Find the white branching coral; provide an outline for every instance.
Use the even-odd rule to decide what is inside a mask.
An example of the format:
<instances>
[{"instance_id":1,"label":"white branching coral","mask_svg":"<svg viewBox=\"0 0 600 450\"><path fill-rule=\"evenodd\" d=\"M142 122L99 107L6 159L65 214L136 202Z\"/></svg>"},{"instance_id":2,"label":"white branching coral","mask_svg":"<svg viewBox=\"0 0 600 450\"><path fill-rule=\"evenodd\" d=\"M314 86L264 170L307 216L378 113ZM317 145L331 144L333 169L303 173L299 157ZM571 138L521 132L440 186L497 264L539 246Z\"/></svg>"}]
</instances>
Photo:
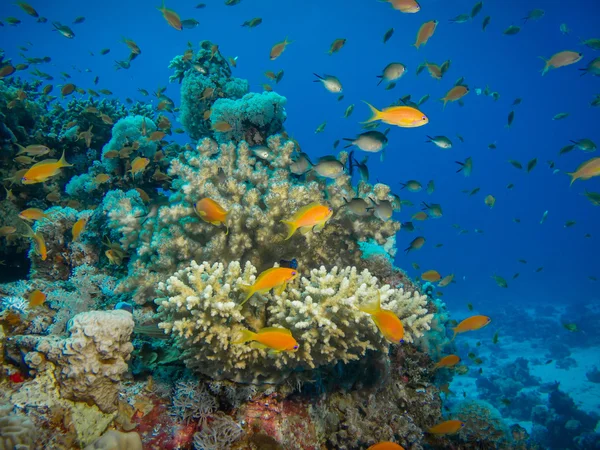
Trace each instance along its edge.
<instances>
[{"instance_id":1,"label":"white branching coral","mask_svg":"<svg viewBox=\"0 0 600 450\"><path fill-rule=\"evenodd\" d=\"M370 198L378 202L394 200L389 187L380 183L374 186L362 183L358 194L353 187L347 174L328 181L310 172L303 181L290 172L296 148L294 142L276 135L268 139L268 162L258 159L246 143L218 145L209 139L202 140L196 149L184 152L179 158L172 161L168 174L173 177L172 188L174 192L169 199L169 204L161 207L155 214L137 210L145 206L129 194L118 202L109 217L108 228L119 231L124 235L120 239L123 248L133 250L128 279L122 285L125 290L134 290L135 302L142 303L156 297L143 280L150 279L154 282L156 273L165 279L175 271L187 266L191 260L213 261L250 261L257 267L269 266L283 258L297 258L306 267L359 265L361 253L358 243L369 239L382 244L399 229L400 224L393 220L384 221L373 215L358 217L346 207L346 201L354 197ZM304 234L298 233L286 241L285 225L280 222L290 217L301 208L313 202L326 203L334 209L334 214L322 231ZM217 227L200 219L194 210L194 203L208 196L229 212L226 223L229 233L222 227ZM341 153L342 163L348 155Z\"/></svg>"},{"instance_id":2,"label":"white branching coral","mask_svg":"<svg viewBox=\"0 0 600 450\"><path fill-rule=\"evenodd\" d=\"M159 326L174 337L183 354L187 366L215 379L223 378L246 382L280 382L293 370L308 370L326 365L357 360L370 350L387 352L389 345L369 315L359 310L357 306L372 302L379 292L383 308L393 311L401 320L405 328L405 341L411 342L427 331L433 315L428 312L426 296L394 289L387 285L380 286L378 279L365 270L359 272L354 266L328 271L323 267L314 270L287 288L281 295L270 294L253 296L244 306L239 306L245 294L240 287L255 282L257 269L248 261L243 268L237 261L228 265L192 262L190 266L176 273L158 287L167 297L156 300L162 320ZM288 328L301 346L296 353L273 353L246 345L231 344L243 328L254 330L272 326Z\"/></svg>"}]
</instances>

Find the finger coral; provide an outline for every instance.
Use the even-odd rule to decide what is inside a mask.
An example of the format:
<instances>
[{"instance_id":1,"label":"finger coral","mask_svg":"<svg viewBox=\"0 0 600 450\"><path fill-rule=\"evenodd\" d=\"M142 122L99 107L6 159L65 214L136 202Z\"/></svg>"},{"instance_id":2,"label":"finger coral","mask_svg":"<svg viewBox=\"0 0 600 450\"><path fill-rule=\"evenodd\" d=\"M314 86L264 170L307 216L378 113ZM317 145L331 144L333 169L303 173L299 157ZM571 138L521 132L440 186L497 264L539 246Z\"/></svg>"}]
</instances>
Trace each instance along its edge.
<instances>
[{"instance_id":1,"label":"finger coral","mask_svg":"<svg viewBox=\"0 0 600 450\"><path fill-rule=\"evenodd\" d=\"M177 344L183 351L183 358L187 366L216 379L222 378L248 382L281 382L292 370L308 370L325 365L357 360L369 350L387 352L388 345L369 315L359 310L357 306L375 299L379 293L383 307L392 311L402 320L406 331L405 340L411 342L429 328L432 315L427 312L427 297L380 285L377 279L366 270L359 272L355 267L327 270L323 267L312 271L280 295L270 294L252 297L242 309L240 304L244 296L241 286L253 284L258 270L248 261L243 267L236 261L228 265L192 262L190 266L177 272L158 288L168 297L157 300L162 321L159 326L174 337ZM244 327L256 330L267 326L288 328L300 344L298 352L273 354L247 345L231 344Z\"/></svg>"}]
</instances>

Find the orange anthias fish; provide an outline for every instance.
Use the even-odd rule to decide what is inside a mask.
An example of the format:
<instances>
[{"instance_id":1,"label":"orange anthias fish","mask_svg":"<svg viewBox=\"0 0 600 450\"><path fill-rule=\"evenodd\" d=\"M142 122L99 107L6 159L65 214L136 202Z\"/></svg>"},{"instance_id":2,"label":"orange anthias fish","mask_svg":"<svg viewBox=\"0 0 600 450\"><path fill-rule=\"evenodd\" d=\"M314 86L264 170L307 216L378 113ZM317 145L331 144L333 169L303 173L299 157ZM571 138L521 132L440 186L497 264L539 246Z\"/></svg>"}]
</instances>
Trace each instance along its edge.
<instances>
[{"instance_id":1,"label":"orange anthias fish","mask_svg":"<svg viewBox=\"0 0 600 450\"><path fill-rule=\"evenodd\" d=\"M333 211L331 207L315 202L300 209L289 219L280 221L288 227L288 233L286 240L292 237L292 236L299 227L302 233L306 233L312 229L316 231L322 230L326 223L333 216Z\"/></svg>"},{"instance_id":2,"label":"orange anthias fish","mask_svg":"<svg viewBox=\"0 0 600 450\"><path fill-rule=\"evenodd\" d=\"M571 185L578 179L586 180L596 176L600 176L600 157L596 157L589 160L580 165L575 172L569 173L567 174L572 177L571 181Z\"/></svg>"},{"instance_id":3,"label":"orange anthias fish","mask_svg":"<svg viewBox=\"0 0 600 450\"><path fill-rule=\"evenodd\" d=\"M83 231L88 221L88 218L81 218L73 225L72 230L72 240L75 241L77 240Z\"/></svg>"},{"instance_id":4,"label":"orange anthias fish","mask_svg":"<svg viewBox=\"0 0 600 450\"><path fill-rule=\"evenodd\" d=\"M41 305L45 302L46 298L46 295L39 290L34 290L34 291L30 293L28 298L29 302L29 308L33 308Z\"/></svg>"},{"instance_id":5,"label":"orange anthias fish","mask_svg":"<svg viewBox=\"0 0 600 450\"><path fill-rule=\"evenodd\" d=\"M441 279L441 275L436 271L434 270L430 270L425 272L420 276L423 280L431 282L435 282Z\"/></svg>"},{"instance_id":6,"label":"orange anthias fish","mask_svg":"<svg viewBox=\"0 0 600 450\"><path fill-rule=\"evenodd\" d=\"M26 221L31 223L31 222L44 219L48 219L48 217L41 209L35 208L31 208L24 210L19 213L18 217Z\"/></svg>"},{"instance_id":7,"label":"orange anthias fish","mask_svg":"<svg viewBox=\"0 0 600 450\"><path fill-rule=\"evenodd\" d=\"M165 4L165 0L163 0L162 7L157 7L158 10L162 12L163 16L170 26L179 31L181 31L183 28L180 17L176 12L170 9L166 8Z\"/></svg>"},{"instance_id":8,"label":"orange anthias fish","mask_svg":"<svg viewBox=\"0 0 600 450\"><path fill-rule=\"evenodd\" d=\"M448 367L452 367L459 363L462 360L456 355L449 355L442 358L435 364L434 369L434 370L440 368Z\"/></svg>"},{"instance_id":9,"label":"orange anthias fish","mask_svg":"<svg viewBox=\"0 0 600 450\"><path fill-rule=\"evenodd\" d=\"M23 176L22 183L26 185L44 182L59 173L61 168L73 166L65 160L64 150L60 160L50 159L41 161L32 166Z\"/></svg>"},{"instance_id":10,"label":"orange anthias fish","mask_svg":"<svg viewBox=\"0 0 600 450\"><path fill-rule=\"evenodd\" d=\"M467 86L457 85L452 88L447 92L446 96L441 99L444 103L444 109L448 101L452 102L460 100L460 99L470 92Z\"/></svg>"},{"instance_id":11,"label":"orange anthias fish","mask_svg":"<svg viewBox=\"0 0 600 450\"><path fill-rule=\"evenodd\" d=\"M209 198L204 198L194 204L194 209L200 218L206 222L210 223L217 226L224 225L226 229L226 234L228 233L228 229L225 223L228 213L220 204Z\"/></svg>"},{"instance_id":12,"label":"orange anthias fish","mask_svg":"<svg viewBox=\"0 0 600 450\"><path fill-rule=\"evenodd\" d=\"M425 125L429 122L427 116L417 109L409 106L395 106L384 108L381 112L367 102L365 102L370 108L372 113L372 117L363 123L369 123L378 120L391 125L395 125L400 127L407 128L419 127Z\"/></svg>"},{"instance_id":13,"label":"orange anthias fish","mask_svg":"<svg viewBox=\"0 0 600 450\"><path fill-rule=\"evenodd\" d=\"M390 3L393 8L394 9L398 10L403 13L416 13L420 11L420 6L416 0L381 0Z\"/></svg>"},{"instance_id":14,"label":"orange anthias fish","mask_svg":"<svg viewBox=\"0 0 600 450\"><path fill-rule=\"evenodd\" d=\"M442 435L454 434L458 432L466 424L458 420L450 420L437 424L426 431L431 434Z\"/></svg>"},{"instance_id":15,"label":"orange anthias fish","mask_svg":"<svg viewBox=\"0 0 600 450\"><path fill-rule=\"evenodd\" d=\"M32 239L34 244L34 251L44 262L47 258L47 248L43 236L39 233L34 232L29 225L25 224L26 228L26 234L23 235L23 237L27 237Z\"/></svg>"},{"instance_id":16,"label":"orange anthias fish","mask_svg":"<svg viewBox=\"0 0 600 450\"><path fill-rule=\"evenodd\" d=\"M270 52L270 59L273 60L277 59L283 52L285 50L286 46L290 44L293 41L288 41L288 39L286 36L285 40L279 43L275 44L272 48Z\"/></svg>"},{"instance_id":17,"label":"orange anthias fish","mask_svg":"<svg viewBox=\"0 0 600 450\"><path fill-rule=\"evenodd\" d=\"M438 287L444 287L450 284L452 281L454 277L454 274L450 274L445 277L439 282Z\"/></svg>"},{"instance_id":18,"label":"orange anthias fish","mask_svg":"<svg viewBox=\"0 0 600 450\"><path fill-rule=\"evenodd\" d=\"M127 172L131 172L133 177L137 174L143 172L149 163L149 159L148 158L140 157L136 157L133 161L131 165L131 169Z\"/></svg>"},{"instance_id":19,"label":"orange anthias fish","mask_svg":"<svg viewBox=\"0 0 600 450\"><path fill-rule=\"evenodd\" d=\"M387 340L396 344L402 342L404 334L404 328L401 321L392 311L383 309L381 307L381 301L379 291L378 293L377 300L371 304L361 306L357 309L370 315L380 331Z\"/></svg>"},{"instance_id":20,"label":"orange anthias fish","mask_svg":"<svg viewBox=\"0 0 600 450\"><path fill-rule=\"evenodd\" d=\"M571 51L563 51L553 55L550 59L546 60L545 58L541 57L540 58L545 61L545 66L542 70L542 75L545 75L550 69L554 68L558 68L570 65L578 62L582 59L583 55L582 53Z\"/></svg>"},{"instance_id":21,"label":"orange anthias fish","mask_svg":"<svg viewBox=\"0 0 600 450\"><path fill-rule=\"evenodd\" d=\"M380 442L369 447L367 450L405 450L403 449L405 448L398 444L391 442L388 441L384 442Z\"/></svg>"},{"instance_id":22,"label":"orange anthias fish","mask_svg":"<svg viewBox=\"0 0 600 450\"><path fill-rule=\"evenodd\" d=\"M477 330L486 326L491 322L491 318L486 316L480 315L476 315L468 318L459 323L456 327L452 329L454 333L452 340L456 337L456 335L464 332Z\"/></svg>"},{"instance_id":23,"label":"orange anthias fish","mask_svg":"<svg viewBox=\"0 0 600 450\"><path fill-rule=\"evenodd\" d=\"M246 292L246 296L241 305L242 305L252 297L256 293L264 294L273 289L276 295L280 295L285 289L288 283L299 275L296 269L281 267L275 267L264 271L258 276L258 277L253 285L249 286L242 286L242 290Z\"/></svg>"},{"instance_id":24,"label":"orange anthias fish","mask_svg":"<svg viewBox=\"0 0 600 450\"><path fill-rule=\"evenodd\" d=\"M299 347L298 342L293 338L292 333L288 329L275 327L268 327L260 329L257 333L245 329L241 331L241 336L236 340L232 341L232 344L243 344L250 341L254 341L250 346L254 348L264 349L268 348L273 352L281 352L285 351L292 352L296 352Z\"/></svg>"},{"instance_id":25,"label":"orange anthias fish","mask_svg":"<svg viewBox=\"0 0 600 450\"><path fill-rule=\"evenodd\" d=\"M421 45L425 45L428 41L433 35L439 22L437 20L433 20L423 24L418 31L416 41L414 45L418 50Z\"/></svg>"}]
</instances>

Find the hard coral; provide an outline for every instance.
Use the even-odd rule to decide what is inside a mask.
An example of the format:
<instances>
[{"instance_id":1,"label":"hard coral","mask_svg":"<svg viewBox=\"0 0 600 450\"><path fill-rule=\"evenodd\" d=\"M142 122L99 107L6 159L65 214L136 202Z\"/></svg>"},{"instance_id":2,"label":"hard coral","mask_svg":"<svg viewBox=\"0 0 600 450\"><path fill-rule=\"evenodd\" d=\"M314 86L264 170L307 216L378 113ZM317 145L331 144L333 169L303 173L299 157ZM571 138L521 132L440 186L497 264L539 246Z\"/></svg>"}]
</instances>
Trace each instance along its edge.
<instances>
[{"instance_id":1,"label":"hard coral","mask_svg":"<svg viewBox=\"0 0 600 450\"><path fill-rule=\"evenodd\" d=\"M360 273L354 268L313 269L310 274L300 280L299 286L291 287L280 295L268 294L252 298L244 308L240 306L243 296L240 286L253 283L257 270L248 261L243 268L235 261L228 265L192 262L189 267L178 272L158 288L169 297L157 300L162 321L159 326L172 335L183 351L182 358L188 366L214 378L226 378L238 381L279 382L294 369L313 369L320 366L357 360L369 349L387 352L388 344L369 316L357 308L361 303L373 301L380 294L383 307L391 310L401 318L406 329L405 340L410 341L427 329L431 317L424 308L426 297L404 293L386 286L378 286L378 280L366 270ZM243 328L259 329L266 326L288 327L301 345L297 353L282 353L274 357L263 350L232 344L237 333Z\"/></svg>"}]
</instances>

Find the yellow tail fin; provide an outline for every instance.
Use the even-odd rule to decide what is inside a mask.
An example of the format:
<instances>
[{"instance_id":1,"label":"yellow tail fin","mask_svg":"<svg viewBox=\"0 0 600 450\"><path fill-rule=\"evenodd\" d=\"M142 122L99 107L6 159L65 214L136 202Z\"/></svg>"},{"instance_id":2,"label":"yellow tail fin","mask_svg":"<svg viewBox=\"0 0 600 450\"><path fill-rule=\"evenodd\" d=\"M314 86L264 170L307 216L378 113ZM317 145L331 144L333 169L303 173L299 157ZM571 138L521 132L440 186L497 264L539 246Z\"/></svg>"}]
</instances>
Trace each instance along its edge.
<instances>
[{"instance_id":1,"label":"yellow tail fin","mask_svg":"<svg viewBox=\"0 0 600 450\"><path fill-rule=\"evenodd\" d=\"M298 227L297 226L294 222L290 221L282 220L281 222L285 224L287 226L288 230L288 234L286 238L284 239L286 240L290 239L292 236L296 231Z\"/></svg>"},{"instance_id":2,"label":"yellow tail fin","mask_svg":"<svg viewBox=\"0 0 600 450\"><path fill-rule=\"evenodd\" d=\"M572 180L571 178L570 186L572 186L573 182L577 180L579 178L575 177L575 173L574 172L572 173L567 173L567 175L571 176Z\"/></svg>"},{"instance_id":3,"label":"yellow tail fin","mask_svg":"<svg viewBox=\"0 0 600 450\"><path fill-rule=\"evenodd\" d=\"M378 314L381 310L381 301L379 292L377 292L377 299L371 303L364 305L358 307L359 310L368 314L373 315Z\"/></svg>"},{"instance_id":4,"label":"yellow tail fin","mask_svg":"<svg viewBox=\"0 0 600 450\"><path fill-rule=\"evenodd\" d=\"M65 153L63 150L63 153L58 163L60 167L72 167L72 164L70 164L66 161L65 157Z\"/></svg>"},{"instance_id":5,"label":"yellow tail fin","mask_svg":"<svg viewBox=\"0 0 600 450\"><path fill-rule=\"evenodd\" d=\"M255 292L253 288L253 286L247 285L243 285L239 287L242 291L246 293L246 296L240 305L241 306L249 300Z\"/></svg>"},{"instance_id":6,"label":"yellow tail fin","mask_svg":"<svg viewBox=\"0 0 600 450\"><path fill-rule=\"evenodd\" d=\"M232 340L232 344L243 344L248 342L254 340L256 333L246 329L244 329L239 332L239 336L238 339Z\"/></svg>"},{"instance_id":7,"label":"yellow tail fin","mask_svg":"<svg viewBox=\"0 0 600 450\"><path fill-rule=\"evenodd\" d=\"M381 117L381 111L378 110L366 101L362 101L370 108L372 114L371 118L366 121L360 123L369 123L380 119Z\"/></svg>"}]
</instances>

